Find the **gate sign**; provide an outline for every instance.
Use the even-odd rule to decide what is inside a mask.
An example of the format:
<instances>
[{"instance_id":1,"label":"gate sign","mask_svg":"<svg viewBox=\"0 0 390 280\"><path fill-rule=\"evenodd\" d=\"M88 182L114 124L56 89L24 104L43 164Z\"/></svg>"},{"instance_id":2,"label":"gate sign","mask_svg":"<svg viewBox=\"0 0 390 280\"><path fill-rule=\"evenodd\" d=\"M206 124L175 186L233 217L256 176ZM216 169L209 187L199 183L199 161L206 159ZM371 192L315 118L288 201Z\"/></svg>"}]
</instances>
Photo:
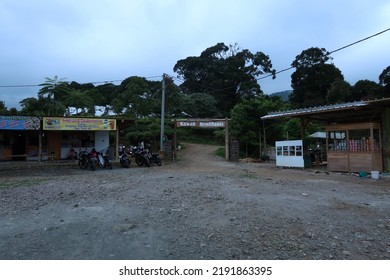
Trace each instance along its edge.
<instances>
[{"instance_id":1,"label":"gate sign","mask_svg":"<svg viewBox=\"0 0 390 280\"><path fill-rule=\"evenodd\" d=\"M225 119L221 120L193 120L189 119L187 120L177 120L176 123L177 127L195 127L208 128L225 127L226 121Z\"/></svg>"},{"instance_id":2,"label":"gate sign","mask_svg":"<svg viewBox=\"0 0 390 280\"><path fill-rule=\"evenodd\" d=\"M18 116L0 116L0 130L39 130L40 128L40 120L38 117Z\"/></svg>"}]
</instances>

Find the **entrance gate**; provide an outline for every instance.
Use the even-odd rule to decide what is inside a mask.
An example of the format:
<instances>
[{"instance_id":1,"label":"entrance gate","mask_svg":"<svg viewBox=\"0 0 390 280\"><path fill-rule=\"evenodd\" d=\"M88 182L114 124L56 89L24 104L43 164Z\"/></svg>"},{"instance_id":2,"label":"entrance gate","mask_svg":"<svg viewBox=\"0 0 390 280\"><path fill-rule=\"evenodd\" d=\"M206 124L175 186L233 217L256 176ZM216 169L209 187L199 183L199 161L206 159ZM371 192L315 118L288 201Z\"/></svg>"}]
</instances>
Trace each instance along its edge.
<instances>
[{"instance_id":1,"label":"entrance gate","mask_svg":"<svg viewBox=\"0 0 390 280\"><path fill-rule=\"evenodd\" d=\"M177 143L176 128L179 127L190 127L211 128L225 128L225 160L229 162L229 139L228 122L228 118L224 118L226 119L181 119L175 120L174 142L175 152L176 150Z\"/></svg>"}]
</instances>

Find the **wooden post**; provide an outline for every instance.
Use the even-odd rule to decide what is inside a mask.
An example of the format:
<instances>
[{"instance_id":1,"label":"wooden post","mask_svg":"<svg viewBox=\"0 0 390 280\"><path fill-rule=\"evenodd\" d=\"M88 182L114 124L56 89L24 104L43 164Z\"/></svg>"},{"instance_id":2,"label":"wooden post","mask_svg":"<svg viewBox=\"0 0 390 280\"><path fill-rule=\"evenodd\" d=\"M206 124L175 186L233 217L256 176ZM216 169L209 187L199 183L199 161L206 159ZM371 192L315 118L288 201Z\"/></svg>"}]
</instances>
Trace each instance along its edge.
<instances>
[{"instance_id":1,"label":"wooden post","mask_svg":"<svg viewBox=\"0 0 390 280\"><path fill-rule=\"evenodd\" d=\"M225 118L225 160L228 161L229 161L229 139L228 122L228 118Z\"/></svg>"},{"instance_id":2,"label":"wooden post","mask_svg":"<svg viewBox=\"0 0 390 280\"><path fill-rule=\"evenodd\" d=\"M118 159L119 153L119 124L118 120L115 119L116 123L116 141L115 145L116 149L114 152L114 160ZM123 123L123 120L122 121Z\"/></svg>"},{"instance_id":3,"label":"wooden post","mask_svg":"<svg viewBox=\"0 0 390 280\"><path fill-rule=\"evenodd\" d=\"M177 120L175 116L174 121L174 151L173 149L174 156L174 160L176 160L177 146Z\"/></svg>"}]
</instances>

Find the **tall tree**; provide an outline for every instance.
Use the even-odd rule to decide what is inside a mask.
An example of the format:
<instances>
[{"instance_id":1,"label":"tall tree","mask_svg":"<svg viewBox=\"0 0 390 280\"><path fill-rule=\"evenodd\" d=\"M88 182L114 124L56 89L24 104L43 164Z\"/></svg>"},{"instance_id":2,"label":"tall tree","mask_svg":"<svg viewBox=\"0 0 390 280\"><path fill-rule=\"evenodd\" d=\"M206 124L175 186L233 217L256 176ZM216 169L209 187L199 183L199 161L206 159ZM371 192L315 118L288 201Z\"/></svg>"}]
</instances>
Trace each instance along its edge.
<instances>
[{"instance_id":1,"label":"tall tree","mask_svg":"<svg viewBox=\"0 0 390 280\"><path fill-rule=\"evenodd\" d=\"M21 114L24 115L41 117L47 115L49 106L50 107L54 105L53 104L45 98L37 98L39 99L32 97L21 100L19 103L21 106Z\"/></svg>"},{"instance_id":2,"label":"tall tree","mask_svg":"<svg viewBox=\"0 0 390 280\"><path fill-rule=\"evenodd\" d=\"M117 97L113 101L113 108L115 112L119 114L124 114L136 118L149 115L152 110L154 99L147 80L145 78L133 76L124 80L117 89Z\"/></svg>"},{"instance_id":3,"label":"tall tree","mask_svg":"<svg viewBox=\"0 0 390 280\"><path fill-rule=\"evenodd\" d=\"M266 115L268 112L286 109L289 106L278 97L261 96L259 97L249 99L245 99L236 105L232 111L232 114L230 124L230 128L231 134L239 139L240 143L244 144L246 155L255 156L259 155L260 145L264 138L263 131L263 126L264 124L260 117ZM281 139L282 125L278 124L274 124L267 129L267 142L272 143L276 140Z\"/></svg>"},{"instance_id":4,"label":"tall tree","mask_svg":"<svg viewBox=\"0 0 390 280\"><path fill-rule=\"evenodd\" d=\"M64 101L65 106L66 106L69 113L69 114L76 113L74 114L84 113L84 114L88 112L90 115L94 115L95 113L93 106L94 104L93 99L86 93L89 91L73 90L71 91L70 91L67 97ZM71 108L74 108L75 112L71 112ZM80 108L80 113L79 111Z\"/></svg>"},{"instance_id":5,"label":"tall tree","mask_svg":"<svg viewBox=\"0 0 390 280\"><path fill-rule=\"evenodd\" d=\"M368 100L372 99L381 98L382 96L382 87L378 84L373 81L367 80L359 80L352 88L352 97L354 101L363 100Z\"/></svg>"},{"instance_id":6,"label":"tall tree","mask_svg":"<svg viewBox=\"0 0 390 280\"><path fill-rule=\"evenodd\" d=\"M309 48L296 57L291 66L295 67L295 72L291 75L291 80L293 91L289 98L292 106L296 108L317 106L326 104L326 97L333 82L337 80L345 80L340 70L332 64L327 63L332 59L324 48Z\"/></svg>"},{"instance_id":7,"label":"tall tree","mask_svg":"<svg viewBox=\"0 0 390 280\"><path fill-rule=\"evenodd\" d=\"M183 100L182 109L179 113L187 114L194 118L215 118L222 117L218 113L216 106L216 101L214 97L208 94L204 93L195 93L183 96L182 99Z\"/></svg>"},{"instance_id":8,"label":"tall tree","mask_svg":"<svg viewBox=\"0 0 390 280\"><path fill-rule=\"evenodd\" d=\"M380 86L381 85L384 87L383 92L383 97L390 97L390 66L389 66L383 70L379 77Z\"/></svg>"},{"instance_id":9,"label":"tall tree","mask_svg":"<svg viewBox=\"0 0 390 280\"><path fill-rule=\"evenodd\" d=\"M245 97L249 98L263 94L257 81L258 76L263 74L270 73L274 74L276 72L272 68L270 57L261 52L253 54L247 49L240 49L237 44L228 46L223 43L219 43L202 52L200 56L196 57L188 57L177 62L173 69L184 82L180 86L183 92L187 94L196 93L207 93L213 96L217 102L217 107L223 115L228 116L232 108Z\"/></svg>"},{"instance_id":10,"label":"tall tree","mask_svg":"<svg viewBox=\"0 0 390 280\"><path fill-rule=\"evenodd\" d=\"M352 101L352 92L351 85L347 82L343 80L335 80L331 85L329 89L326 97L326 101L328 104L332 104L341 103Z\"/></svg>"},{"instance_id":11,"label":"tall tree","mask_svg":"<svg viewBox=\"0 0 390 280\"><path fill-rule=\"evenodd\" d=\"M53 77L55 78L50 78L46 77L46 82L39 85L43 87L38 92L38 98L46 98L49 102L50 106L47 107L47 115L63 115L65 111L65 106L59 101L66 96L69 91L68 84L64 79L59 79L57 75Z\"/></svg>"},{"instance_id":12,"label":"tall tree","mask_svg":"<svg viewBox=\"0 0 390 280\"><path fill-rule=\"evenodd\" d=\"M95 90L98 92L93 91L93 99L96 105L105 107L104 108L104 112L102 114L103 116L107 116L112 108L112 101L116 98L117 94L117 86L111 83L107 83L102 85L96 86Z\"/></svg>"}]
</instances>

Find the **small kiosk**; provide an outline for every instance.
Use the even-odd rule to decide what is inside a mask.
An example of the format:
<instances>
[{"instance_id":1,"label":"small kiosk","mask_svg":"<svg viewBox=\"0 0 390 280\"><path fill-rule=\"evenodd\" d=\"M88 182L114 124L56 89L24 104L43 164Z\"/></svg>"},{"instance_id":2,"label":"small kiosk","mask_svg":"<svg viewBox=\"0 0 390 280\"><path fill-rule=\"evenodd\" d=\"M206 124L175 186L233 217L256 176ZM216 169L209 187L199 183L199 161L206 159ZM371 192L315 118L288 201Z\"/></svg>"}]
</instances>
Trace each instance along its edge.
<instances>
[{"instance_id":1,"label":"small kiosk","mask_svg":"<svg viewBox=\"0 0 390 280\"><path fill-rule=\"evenodd\" d=\"M303 152L303 140L292 140L290 141L275 141L276 157L276 165L282 167L298 167L302 168L306 167L305 164Z\"/></svg>"}]
</instances>

